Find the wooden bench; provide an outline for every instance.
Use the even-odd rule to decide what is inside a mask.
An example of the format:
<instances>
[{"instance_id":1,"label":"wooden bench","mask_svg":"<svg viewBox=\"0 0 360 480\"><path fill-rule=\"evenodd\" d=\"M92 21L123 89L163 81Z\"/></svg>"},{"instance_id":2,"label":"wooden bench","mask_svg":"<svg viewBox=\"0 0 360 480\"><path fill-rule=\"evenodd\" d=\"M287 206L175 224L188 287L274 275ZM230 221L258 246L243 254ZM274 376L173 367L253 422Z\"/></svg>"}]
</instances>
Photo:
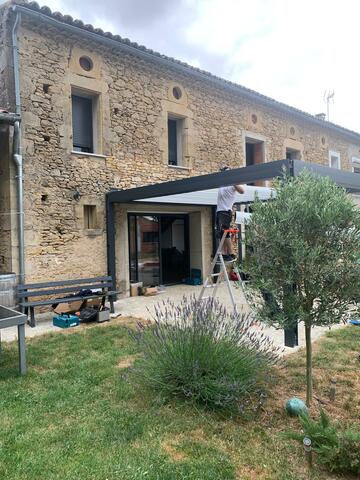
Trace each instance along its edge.
<instances>
[{"instance_id":1,"label":"wooden bench","mask_svg":"<svg viewBox=\"0 0 360 480\"><path fill-rule=\"evenodd\" d=\"M112 290L113 286L112 276L101 276L103 277L87 278L74 280L54 281L48 282L18 285L17 290L18 304L27 315L30 310L30 327L36 327L34 311L35 307L57 304L66 303L74 301L92 299L102 297L102 305L104 305L106 297L109 299L111 313L114 313L114 299L118 292ZM78 295L81 290L98 290L102 291L88 295ZM32 298L47 297L44 299L32 300Z\"/></svg>"}]
</instances>

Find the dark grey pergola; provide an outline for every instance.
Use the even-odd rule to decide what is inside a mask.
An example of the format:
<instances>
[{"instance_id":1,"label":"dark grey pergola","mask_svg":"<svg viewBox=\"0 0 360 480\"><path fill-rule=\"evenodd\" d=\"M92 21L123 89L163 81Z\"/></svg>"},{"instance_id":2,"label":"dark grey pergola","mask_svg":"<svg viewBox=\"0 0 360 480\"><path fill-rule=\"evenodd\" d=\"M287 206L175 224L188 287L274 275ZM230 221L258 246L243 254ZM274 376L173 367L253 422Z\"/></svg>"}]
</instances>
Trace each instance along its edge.
<instances>
[{"instance_id":1,"label":"dark grey pergola","mask_svg":"<svg viewBox=\"0 0 360 480\"><path fill-rule=\"evenodd\" d=\"M320 176L328 176L338 185L344 188L350 193L360 192L360 174L353 173L303 161L286 159L234 169L228 171L196 176L190 178L122 190L112 190L106 194L107 253L108 273L113 279L113 289L116 290L115 226L114 204L134 203L134 207L138 203L155 204L150 200L156 198L156 205L178 205L176 198L181 194L196 192L237 184L249 184L258 181L271 180L281 176L285 173L294 177L299 175L302 170L307 169ZM284 329L285 346L292 347L298 345L298 329L297 324L294 328ZM215 207L206 203L201 204L197 201L196 206L211 206L215 214ZM213 244L215 248L215 236L213 231ZM186 205L192 205L188 201ZM165 198L163 203L161 197Z\"/></svg>"},{"instance_id":2,"label":"dark grey pergola","mask_svg":"<svg viewBox=\"0 0 360 480\"><path fill-rule=\"evenodd\" d=\"M355 173L297 160L290 160L286 159L239 168L226 171L192 177L185 179L120 190L120 189L110 191L106 195L107 254L108 274L112 276L114 284L114 290L116 289L115 230L114 204L135 203L146 203L150 199L156 197L164 197L164 205L177 204L171 201L171 196L181 194L211 189L236 184L248 184L258 181L274 179L286 173L291 176L298 176L302 170L307 169L321 176L328 176L338 185L344 188L351 193L360 192L360 175ZM157 201L157 205L162 203Z\"/></svg>"}]
</instances>

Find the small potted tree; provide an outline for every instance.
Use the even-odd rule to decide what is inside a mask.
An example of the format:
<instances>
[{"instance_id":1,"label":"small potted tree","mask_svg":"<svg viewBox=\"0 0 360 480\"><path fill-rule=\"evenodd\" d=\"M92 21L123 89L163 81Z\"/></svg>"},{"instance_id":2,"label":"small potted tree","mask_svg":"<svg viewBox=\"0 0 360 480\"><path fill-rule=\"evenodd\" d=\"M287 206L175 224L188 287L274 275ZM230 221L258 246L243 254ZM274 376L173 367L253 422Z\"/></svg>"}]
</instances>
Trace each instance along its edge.
<instances>
[{"instance_id":1,"label":"small potted tree","mask_svg":"<svg viewBox=\"0 0 360 480\"><path fill-rule=\"evenodd\" d=\"M274 186L276 193L272 199L266 203L258 201L254 204L252 218L248 225L246 240L253 252L247 260L247 272L251 275L250 293L259 318L269 324L279 328L292 327L297 320L304 323L306 342L306 351L307 405L311 405L312 395L312 359L311 330L313 326L325 326L339 323L346 318L351 308L358 303L360 292L360 266L358 260L360 249L360 211L345 190L337 186L327 177L317 176L305 170L298 177L292 178L285 177L275 182Z\"/></svg>"}]
</instances>

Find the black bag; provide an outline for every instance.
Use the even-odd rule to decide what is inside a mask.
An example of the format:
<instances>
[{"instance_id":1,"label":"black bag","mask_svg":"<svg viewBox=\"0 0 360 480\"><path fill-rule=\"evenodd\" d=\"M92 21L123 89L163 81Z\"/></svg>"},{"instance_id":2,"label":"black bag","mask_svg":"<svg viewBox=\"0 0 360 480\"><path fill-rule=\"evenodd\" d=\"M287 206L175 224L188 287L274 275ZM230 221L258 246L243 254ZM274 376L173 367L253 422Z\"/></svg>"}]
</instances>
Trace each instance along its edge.
<instances>
[{"instance_id":1,"label":"black bag","mask_svg":"<svg viewBox=\"0 0 360 480\"><path fill-rule=\"evenodd\" d=\"M80 312L80 322L86 323L97 320L97 315L98 311L91 307L85 307L87 308L83 308Z\"/></svg>"}]
</instances>

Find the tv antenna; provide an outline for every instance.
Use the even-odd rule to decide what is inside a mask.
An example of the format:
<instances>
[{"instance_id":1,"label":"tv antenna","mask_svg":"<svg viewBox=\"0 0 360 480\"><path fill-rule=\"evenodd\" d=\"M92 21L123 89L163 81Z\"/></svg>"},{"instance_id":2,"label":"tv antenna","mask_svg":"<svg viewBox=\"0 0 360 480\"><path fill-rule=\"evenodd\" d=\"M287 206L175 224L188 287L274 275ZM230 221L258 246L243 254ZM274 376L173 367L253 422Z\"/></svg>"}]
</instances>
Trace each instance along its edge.
<instances>
[{"instance_id":1,"label":"tv antenna","mask_svg":"<svg viewBox=\"0 0 360 480\"><path fill-rule=\"evenodd\" d=\"M329 116L330 106L330 102L334 103L334 97L335 93L334 90L326 90L324 94L324 102L326 103L327 107L327 121L331 120L330 119Z\"/></svg>"}]
</instances>

